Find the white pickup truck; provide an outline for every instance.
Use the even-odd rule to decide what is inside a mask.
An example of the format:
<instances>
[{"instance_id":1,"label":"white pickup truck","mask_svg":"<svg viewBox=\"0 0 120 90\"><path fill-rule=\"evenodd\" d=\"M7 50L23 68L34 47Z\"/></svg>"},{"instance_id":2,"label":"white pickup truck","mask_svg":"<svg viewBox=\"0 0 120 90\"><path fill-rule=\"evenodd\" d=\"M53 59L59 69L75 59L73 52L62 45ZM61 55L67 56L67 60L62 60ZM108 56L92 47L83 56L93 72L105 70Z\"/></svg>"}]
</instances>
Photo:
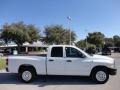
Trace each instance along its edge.
<instances>
[{"instance_id":1,"label":"white pickup truck","mask_svg":"<svg viewBox=\"0 0 120 90\"><path fill-rule=\"evenodd\" d=\"M94 55L92 56L88 54L80 49L74 46L70 45L52 45L48 47L48 51L46 56L8 56L7 61L7 66L6 70L9 72L14 73L19 73L21 78L24 82L28 82L32 81L35 76L38 75L64 75L81 76L88 76L92 77L92 79L98 83L100 83L102 84L108 81L109 77L109 75L116 75L117 70L115 66L115 60L109 57L98 55Z\"/></svg>"}]
</instances>

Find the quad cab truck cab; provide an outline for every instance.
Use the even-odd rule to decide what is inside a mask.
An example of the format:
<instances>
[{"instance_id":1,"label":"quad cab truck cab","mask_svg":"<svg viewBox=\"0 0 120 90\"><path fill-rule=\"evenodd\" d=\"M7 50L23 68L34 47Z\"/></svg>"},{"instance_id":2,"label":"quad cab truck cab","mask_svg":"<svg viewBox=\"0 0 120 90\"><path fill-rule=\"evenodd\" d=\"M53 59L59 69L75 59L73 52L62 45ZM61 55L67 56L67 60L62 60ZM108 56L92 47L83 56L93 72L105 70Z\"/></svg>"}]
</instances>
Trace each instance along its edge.
<instances>
[{"instance_id":1,"label":"quad cab truck cab","mask_svg":"<svg viewBox=\"0 0 120 90\"><path fill-rule=\"evenodd\" d=\"M21 80L27 83L31 81L35 78L36 75L57 75L74 76L89 76L96 82L102 84L107 82L109 78L109 75L116 75L117 70L115 64L115 60L109 57L98 55L94 55L92 56L83 51L75 46L69 45L52 45L48 47L48 48L46 56L28 56L30 55L24 56L8 56L7 61L7 71L12 73L16 73L20 74Z\"/></svg>"}]
</instances>

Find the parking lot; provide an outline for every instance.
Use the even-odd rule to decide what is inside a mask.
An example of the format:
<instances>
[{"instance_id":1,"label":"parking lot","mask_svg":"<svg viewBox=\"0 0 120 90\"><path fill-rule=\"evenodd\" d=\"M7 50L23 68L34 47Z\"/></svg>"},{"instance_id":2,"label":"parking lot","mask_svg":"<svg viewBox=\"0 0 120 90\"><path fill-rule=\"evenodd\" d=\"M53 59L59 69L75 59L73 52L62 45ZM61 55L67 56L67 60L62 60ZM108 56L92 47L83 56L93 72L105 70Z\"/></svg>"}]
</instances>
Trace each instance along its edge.
<instances>
[{"instance_id":1,"label":"parking lot","mask_svg":"<svg viewBox=\"0 0 120 90\"><path fill-rule=\"evenodd\" d=\"M117 75L115 76L110 76L109 81L105 84L96 84L91 81L90 78L86 77L71 77L55 76L50 76L48 77L46 83L43 78L45 77L38 77L34 82L26 84L26 83L21 82L16 74L14 74L6 73L5 71L1 71L0 74L0 90L26 90L24 89L31 90L119 90L120 88L120 54L118 53L114 53L116 54L112 54L111 58L112 57L115 59L117 68L118 72L117 70Z\"/></svg>"}]
</instances>

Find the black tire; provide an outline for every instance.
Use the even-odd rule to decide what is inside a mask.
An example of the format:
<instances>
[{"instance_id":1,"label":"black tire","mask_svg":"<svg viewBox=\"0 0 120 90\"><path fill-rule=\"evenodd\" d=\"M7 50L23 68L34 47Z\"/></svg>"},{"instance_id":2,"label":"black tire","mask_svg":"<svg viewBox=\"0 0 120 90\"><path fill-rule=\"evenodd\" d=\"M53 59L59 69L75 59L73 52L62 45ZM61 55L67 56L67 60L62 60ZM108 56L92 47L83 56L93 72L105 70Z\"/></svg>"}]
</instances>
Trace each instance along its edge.
<instances>
[{"instance_id":1,"label":"black tire","mask_svg":"<svg viewBox=\"0 0 120 90\"><path fill-rule=\"evenodd\" d=\"M32 81L33 81L34 77L35 79L36 73L35 75L35 70L31 68L26 68L22 69L20 73L20 77L23 82L28 83ZM25 78L26 76L26 80Z\"/></svg>"},{"instance_id":2,"label":"black tire","mask_svg":"<svg viewBox=\"0 0 120 90\"><path fill-rule=\"evenodd\" d=\"M94 81L99 84L103 84L107 82L109 78L109 74L107 69L105 68L97 68L93 70L91 76L93 80ZM100 75L101 72L102 75ZM101 81L100 79L101 77ZM103 80L102 81L102 79L103 79Z\"/></svg>"}]
</instances>

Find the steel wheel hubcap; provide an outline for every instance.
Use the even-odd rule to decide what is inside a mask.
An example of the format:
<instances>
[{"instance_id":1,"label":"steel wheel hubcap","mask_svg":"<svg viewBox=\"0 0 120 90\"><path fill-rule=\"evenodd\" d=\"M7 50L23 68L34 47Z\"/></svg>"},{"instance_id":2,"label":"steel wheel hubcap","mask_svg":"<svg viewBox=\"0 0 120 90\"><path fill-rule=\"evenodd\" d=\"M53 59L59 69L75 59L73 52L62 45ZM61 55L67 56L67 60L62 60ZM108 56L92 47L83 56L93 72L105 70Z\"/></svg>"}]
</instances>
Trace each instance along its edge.
<instances>
[{"instance_id":1,"label":"steel wheel hubcap","mask_svg":"<svg viewBox=\"0 0 120 90\"><path fill-rule=\"evenodd\" d=\"M24 71L22 74L22 76L23 80L28 81L32 78L32 75L30 71Z\"/></svg>"},{"instance_id":2,"label":"steel wheel hubcap","mask_svg":"<svg viewBox=\"0 0 120 90\"><path fill-rule=\"evenodd\" d=\"M96 79L99 81L105 81L107 76L105 72L103 71L98 71L96 74Z\"/></svg>"}]
</instances>

